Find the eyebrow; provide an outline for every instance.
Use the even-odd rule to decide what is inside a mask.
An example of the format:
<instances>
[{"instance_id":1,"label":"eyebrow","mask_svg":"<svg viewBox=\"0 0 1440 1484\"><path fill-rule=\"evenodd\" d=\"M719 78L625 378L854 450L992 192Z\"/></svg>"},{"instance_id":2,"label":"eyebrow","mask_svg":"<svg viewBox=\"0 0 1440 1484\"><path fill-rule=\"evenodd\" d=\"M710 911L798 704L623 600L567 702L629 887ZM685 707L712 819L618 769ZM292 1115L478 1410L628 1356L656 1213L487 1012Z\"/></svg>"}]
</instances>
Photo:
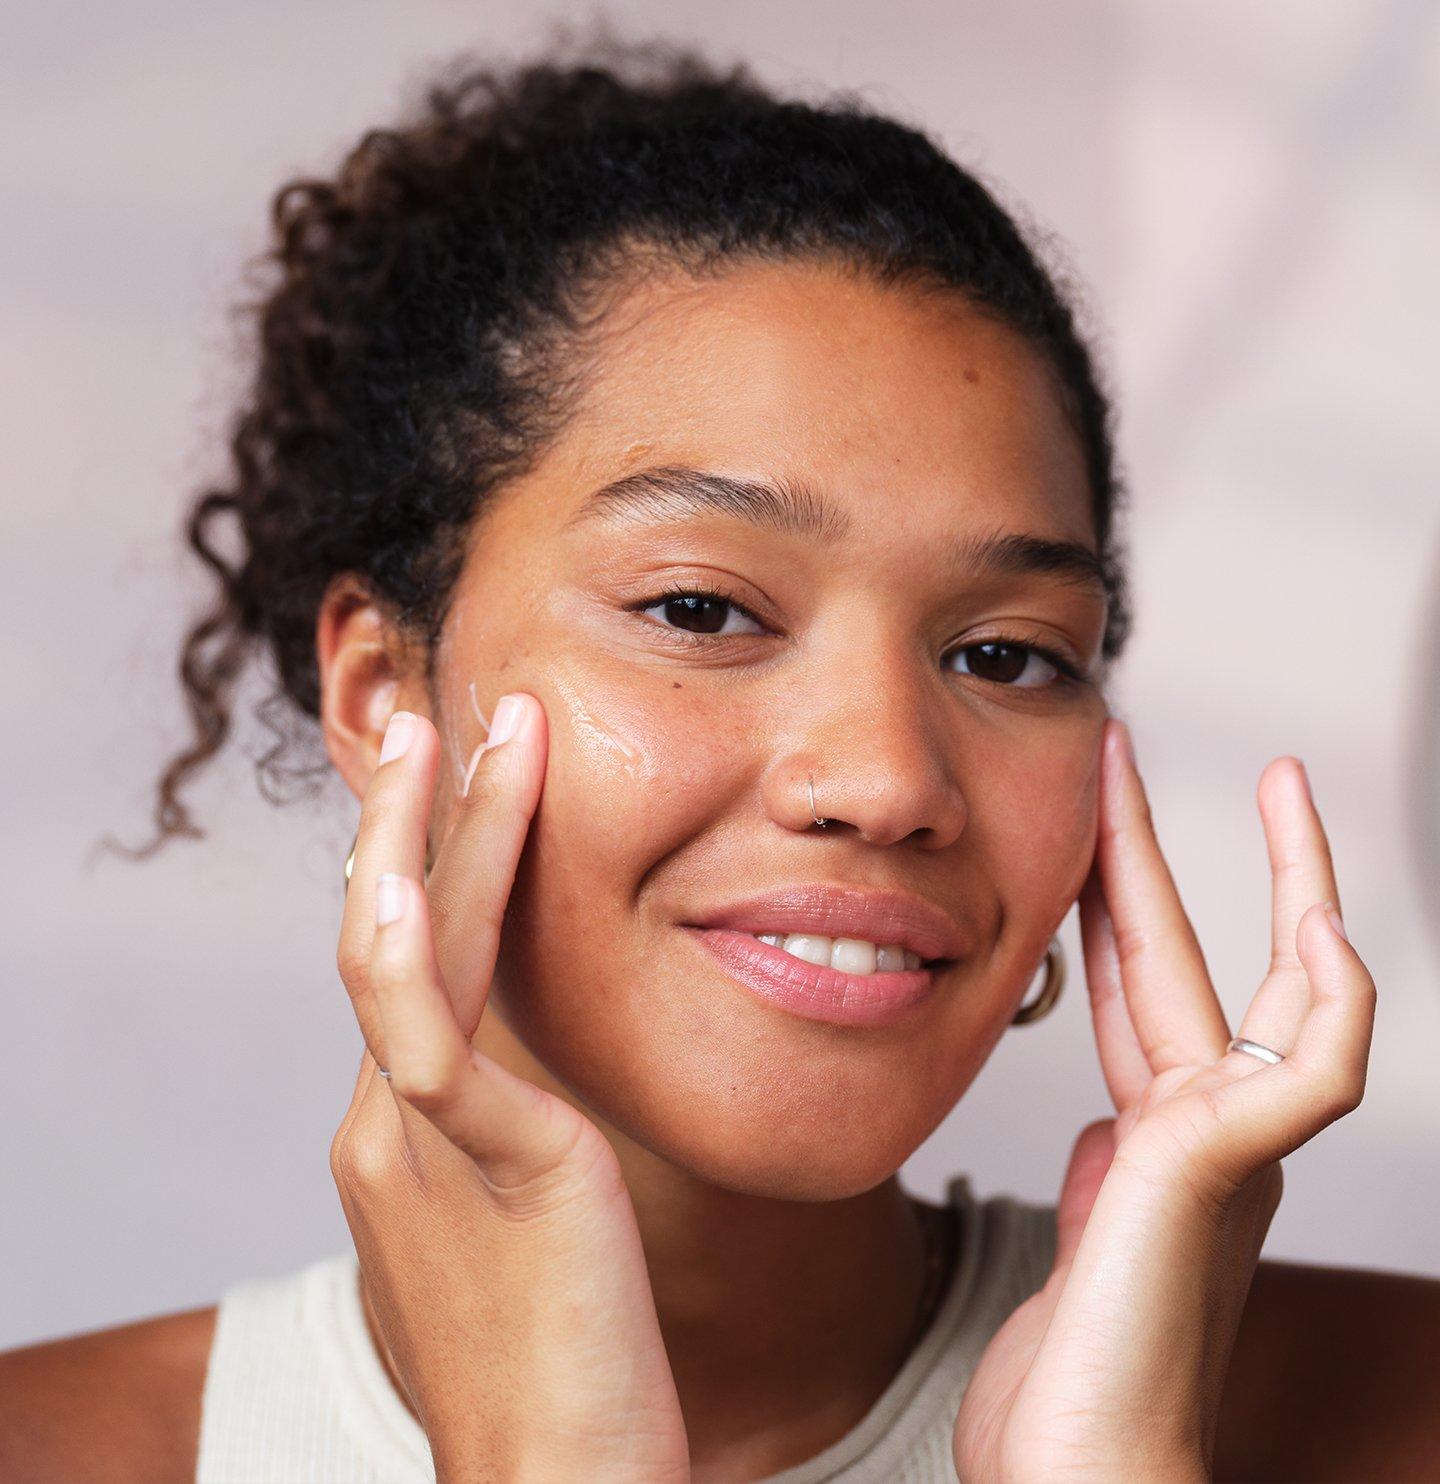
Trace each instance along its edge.
<instances>
[{"instance_id":1,"label":"eyebrow","mask_svg":"<svg viewBox=\"0 0 1440 1484\"><path fill-rule=\"evenodd\" d=\"M782 534L807 536L826 544L837 542L851 530L851 517L796 480L735 477L673 464L645 469L620 478L594 490L564 524L570 530L591 521L634 520L659 523L686 519L701 514L721 514ZM1098 554L1080 543L1020 532L993 531L956 538L949 557L953 566L981 576L1048 575L1072 585L1092 588L1104 598L1109 592L1106 568Z\"/></svg>"}]
</instances>

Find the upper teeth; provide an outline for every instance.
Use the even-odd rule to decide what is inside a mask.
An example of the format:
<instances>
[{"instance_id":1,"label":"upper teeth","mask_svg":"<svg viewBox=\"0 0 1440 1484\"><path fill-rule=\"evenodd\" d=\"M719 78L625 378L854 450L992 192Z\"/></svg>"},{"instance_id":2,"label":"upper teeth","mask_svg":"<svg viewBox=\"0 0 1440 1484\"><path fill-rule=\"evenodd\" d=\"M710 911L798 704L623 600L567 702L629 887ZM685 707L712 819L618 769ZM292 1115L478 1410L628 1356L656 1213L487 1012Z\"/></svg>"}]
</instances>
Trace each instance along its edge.
<instances>
[{"instance_id":1,"label":"upper teeth","mask_svg":"<svg viewBox=\"0 0 1440 1484\"><path fill-rule=\"evenodd\" d=\"M878 946L870 941L850 938L832 938L820 935L796 933L761 933L752 935L807 962L853 974L868 975L876 972L920 968L922 961L920 955L899 945Z\"/></svg>"}]
</instances>

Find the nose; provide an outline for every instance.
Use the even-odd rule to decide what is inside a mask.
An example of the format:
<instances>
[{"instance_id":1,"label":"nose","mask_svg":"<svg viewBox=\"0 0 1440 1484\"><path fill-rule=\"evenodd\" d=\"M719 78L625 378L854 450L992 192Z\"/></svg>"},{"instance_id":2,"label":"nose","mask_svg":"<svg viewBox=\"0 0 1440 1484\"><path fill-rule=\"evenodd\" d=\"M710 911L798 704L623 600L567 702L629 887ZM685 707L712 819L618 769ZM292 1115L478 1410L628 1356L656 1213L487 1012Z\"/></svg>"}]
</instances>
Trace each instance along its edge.
<instances>
[{"instance_id":1,"label":"nose","mask_svg":"<svg viewBox=\"0 0 1440 1484\"><path fill-rule=\"evenodd\" d=\"M778 824L799 831L818 831L811 809L809 781L813 775L814 814L827 821L824 834L852 833L870 844L885 845L908 841L926 849L941 849L955 842L966 824L967 808L952 761L953 740L947 737L936 688L919 677L898 673L892 664L887 681L869 684L859 681L853 663L842 689L830 688L826 703L791 709L786 719L791 744L781 747L767 768L761 786L767 812ZM806 692L827 694L818 673Z\"/></svg>"}]
</instances>

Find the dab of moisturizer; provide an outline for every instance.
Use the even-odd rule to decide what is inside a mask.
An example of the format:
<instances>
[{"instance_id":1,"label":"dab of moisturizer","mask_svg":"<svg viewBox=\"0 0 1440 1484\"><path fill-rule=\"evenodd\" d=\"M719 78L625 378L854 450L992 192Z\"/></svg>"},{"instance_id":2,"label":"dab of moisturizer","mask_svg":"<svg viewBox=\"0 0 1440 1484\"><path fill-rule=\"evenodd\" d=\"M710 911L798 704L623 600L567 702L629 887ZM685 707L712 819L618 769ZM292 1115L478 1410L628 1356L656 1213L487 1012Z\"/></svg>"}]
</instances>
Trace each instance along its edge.
<instances>
[{"instance_id":1,"label":"dab of moisturizer","mask_svg":"<svg viewBox=\"0 0 1440 1484\"><path fill-rule=\"evenodd\" d=\"M574 687L562 676L552 673L551 682L564 700L570 713L576 731L589 745L591 751L617 764L633 779L639 781L644 764L636 749L622 740L596 720Z\"/></svg>"},{"instance_id":2,"label":"dab of moisturizer","mask_svg":"<svg viewBox=\"0 0 1440 1484\"><path fill-rule=\"evenodd\" d=\"M479 707L475 683L472 679L467 687L472 711L482 730L482 738L473 751L468 765L464 772L460 791L462 796L468 796L469 786L490 733L490 724Z\"/></svg>"},{"instance_id":3,"label":"dab of moisturizer","mask_svg":"<svg viewBox=\"0 0 1440 1484\"><path fill-rule=\"evenodd\" d=\"M444 737L444 751L448 756L453 773L456 792L462 797L466 795L481 753L490 732L490 725L479 706L475 683L472 679L467 686L471 709L481 728L481 739L470 752L468 762L462 762L465 752L462 746L457 721L457 708L446 706L443 713ZM465 599L461 598L455 603L450 616L449 626L452 631L458 631L467 623ZM483 637L483 630L477 628L473 631L476 638ZM442 663L448 668L446 658L442 655Z\"/></svg>"}]
</instances>

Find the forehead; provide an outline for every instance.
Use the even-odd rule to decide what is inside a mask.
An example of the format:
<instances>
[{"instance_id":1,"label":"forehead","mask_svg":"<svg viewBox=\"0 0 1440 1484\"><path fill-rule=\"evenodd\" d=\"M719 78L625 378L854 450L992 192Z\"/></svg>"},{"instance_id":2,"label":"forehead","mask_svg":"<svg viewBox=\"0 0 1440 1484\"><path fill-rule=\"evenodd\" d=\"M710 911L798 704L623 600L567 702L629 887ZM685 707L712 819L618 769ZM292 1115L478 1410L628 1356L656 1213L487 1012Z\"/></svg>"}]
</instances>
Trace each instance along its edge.
<instances>
[{"instance_id":1,"label":"forehead","mask_svg":"<svg viewBox=\"0 0 1440 1484\"><path fill-rule=\"evenodd\" d=\"M805 261L730 265L712 276L698 277L679 269L661 271L616 296L582 354L582 390L573 414L543 463L556 478L542 481L561 504L626 473L663 463L788 478L819 489L871 530L979 523L1019 525L1086 543L1093 541L1088 484L1080 441L1063 411L1056 381L1045 359L1014 330L975 309L958 294L879 284L868 276Z\"/></svg>"}]
</instances>

